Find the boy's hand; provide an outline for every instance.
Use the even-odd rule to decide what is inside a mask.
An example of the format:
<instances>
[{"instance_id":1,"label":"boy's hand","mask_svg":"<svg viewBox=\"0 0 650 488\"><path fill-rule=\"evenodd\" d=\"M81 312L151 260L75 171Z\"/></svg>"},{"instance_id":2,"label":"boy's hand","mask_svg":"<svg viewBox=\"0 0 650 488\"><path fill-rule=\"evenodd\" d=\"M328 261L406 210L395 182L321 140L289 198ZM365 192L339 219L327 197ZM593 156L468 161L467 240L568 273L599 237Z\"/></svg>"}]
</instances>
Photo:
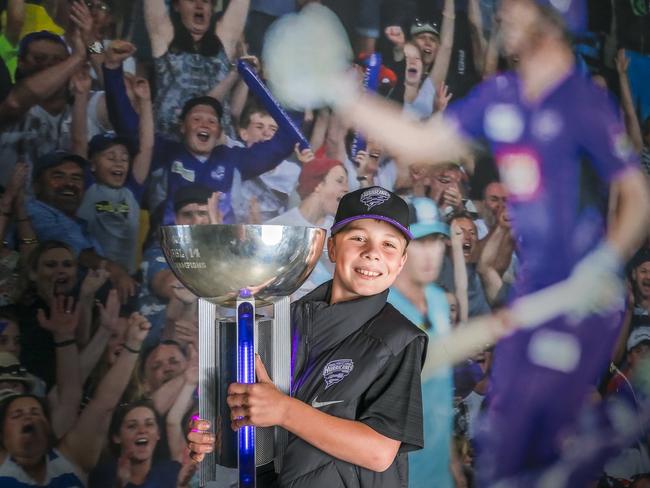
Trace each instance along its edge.
<instances>
[{"instance_id":1,"label":"boy's hand","mask_svg":"<svg viewBox=\"0 0 650 488\"><path fill-rule=\"evenodd\" d=\"M294 146L294 152L299 162L303 165L308 163L315 159L315 155L310 147L301 150L298 143Z\"/></svg>"},{"instance_id":2,"label":"boy's hand","mask_svg":"<svg viewBox=\"0 0 650 488\"><path fill-rule=\"evenodd\" d=\"M287 401L289 397L277 389L268 374L260 357L256 354L256 371L258 382L254 384L246 384L234 383L228 386L227 403L231 410L231 425L234 431L241 427L248 426L268 427L283 424L287 411Z\"/></svg>"},{"instance_id":3,"label":"boy's hand","mask_svg":"<svg viewBox=\"0 0 650 488\"><path fill-rule=\"evenodd\" d=\"M200 419L197 415L191 418L190 426L190 430L187 436L188 446L190 450L190 458L196 463L201 462L207 453L210 453L214 450L216 439L215 435L209 431L211 426L209 420Z\"/></svg>"},{"instance_id":4,"label":"boy's hand","mask_svg":"<svg viewBox=\"0 0 650 488\"><path fill-rule=\"evenodd\" d=\"M139 101L151 101L151 94L149 82L146 78L138 77L135 81L133 85L133 90L136 97Z\"/></svg>"},{"instance_id":5,"label":"boy's hand","mask_svg":"<svg viewBox=\"0 0 650 488\"><path fill-rule=\"evenodd\" d=\"M135 53L136 49L132 43L122 40L113 40L106 50L104 63L107 68L111 69L115 69L121 66L122 62Z\"/></svg>"}]
</instances>

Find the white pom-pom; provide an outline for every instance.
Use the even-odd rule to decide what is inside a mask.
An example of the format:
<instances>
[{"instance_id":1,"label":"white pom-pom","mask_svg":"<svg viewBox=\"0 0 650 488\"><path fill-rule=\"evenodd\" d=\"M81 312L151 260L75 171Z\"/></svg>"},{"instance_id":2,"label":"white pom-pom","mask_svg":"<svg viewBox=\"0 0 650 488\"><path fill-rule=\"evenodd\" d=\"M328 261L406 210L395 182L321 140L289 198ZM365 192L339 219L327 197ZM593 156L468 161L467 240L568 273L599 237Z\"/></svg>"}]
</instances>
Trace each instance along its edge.
<instances>
[{"instance_id":1,"label":"white pom-pom","mask_svg":"<svg viewBox=\"0 0 650 488\"><path fill-rule=\"evenodd\" d=\"M345 31L336 15L330 10L319 4L309 4L300 13L283 16L270 27L266 35L263 53L264 67L270 89L282 104L297 109L309 109L333 104L342 96L341 87L347 85L341 81L346 78L352 56L352 51Z\"/></svg>"}]
</instances>

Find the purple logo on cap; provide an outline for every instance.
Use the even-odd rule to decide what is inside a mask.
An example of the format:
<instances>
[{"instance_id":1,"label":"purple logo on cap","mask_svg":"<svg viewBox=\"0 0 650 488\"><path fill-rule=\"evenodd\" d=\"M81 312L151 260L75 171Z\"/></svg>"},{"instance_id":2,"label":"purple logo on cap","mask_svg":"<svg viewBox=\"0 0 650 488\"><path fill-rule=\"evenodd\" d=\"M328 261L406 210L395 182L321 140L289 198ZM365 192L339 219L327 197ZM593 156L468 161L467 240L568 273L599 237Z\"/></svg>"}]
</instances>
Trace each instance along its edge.
<instances>
[{"instance_id":1,"label":"purple logo on cap","mask_svg":"<svg viewBox=\"0 0 650 488\"><path fill-rule=\"evenodd\" d=\"M360 194L360 202L367 206L367 211L376 206L384 203L390 199L390 193L386 190L382 188L372 188Z\"/></svg>"}]
</instances>

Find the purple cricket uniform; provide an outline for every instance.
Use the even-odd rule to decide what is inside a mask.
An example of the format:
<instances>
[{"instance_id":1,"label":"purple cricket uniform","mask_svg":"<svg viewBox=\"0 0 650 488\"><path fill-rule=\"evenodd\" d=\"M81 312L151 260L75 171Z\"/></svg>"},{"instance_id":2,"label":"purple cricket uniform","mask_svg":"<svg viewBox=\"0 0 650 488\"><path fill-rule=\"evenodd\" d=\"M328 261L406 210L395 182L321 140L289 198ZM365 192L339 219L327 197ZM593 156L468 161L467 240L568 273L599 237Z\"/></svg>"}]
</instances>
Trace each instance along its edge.
<instances>
[{"instance_id":1,"label":"purple cricket uniform","mask_svg":"<svg viewBox=\"0 0 650 488\"><path fill-rule=\"evenodd\" d=\"M605 224L603 188L638 163L617 109L604 91L573 71L535 104L523 100L521 82L514 73L499 75L481 84L463 100L449 106L444 116L466 137L489 141L503 182L509 191L509 211L518 240L522 266L515 289L517 295L530 293L567 278L575 264L604 239ZM588 317L576 325L561 317L531 331L521 331L500 342L496 349L490 405L479 440L482 460L479 465L483 484L549 466L559 455L559 433L571 428L589 390L608 362L620 322L620 310L604 316ZM585 198L585 174L598 182L601 200Z\"/></svg>"}]
</instances>

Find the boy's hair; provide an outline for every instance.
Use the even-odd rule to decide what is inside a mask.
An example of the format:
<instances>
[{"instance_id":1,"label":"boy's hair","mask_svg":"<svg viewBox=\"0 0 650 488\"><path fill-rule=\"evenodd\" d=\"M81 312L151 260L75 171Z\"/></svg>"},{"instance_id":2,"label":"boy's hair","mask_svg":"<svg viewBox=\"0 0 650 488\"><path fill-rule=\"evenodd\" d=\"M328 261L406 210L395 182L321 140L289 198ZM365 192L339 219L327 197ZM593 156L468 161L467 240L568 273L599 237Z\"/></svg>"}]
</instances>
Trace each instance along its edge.
<instances>
[{"instance_id":1,"label":"boy's hair","mask_svg":"<svg viewBox=\"0 0 650 488\"><path fill-rule=\"evenodd\" d=\"M246 129L250 123L251 119L254 114L259 114L262 116L270 116L269 112L255 101L253 99L249 99L246 104L241 114L239 121L239 128Z\"/></svg>"}]
</instances>

